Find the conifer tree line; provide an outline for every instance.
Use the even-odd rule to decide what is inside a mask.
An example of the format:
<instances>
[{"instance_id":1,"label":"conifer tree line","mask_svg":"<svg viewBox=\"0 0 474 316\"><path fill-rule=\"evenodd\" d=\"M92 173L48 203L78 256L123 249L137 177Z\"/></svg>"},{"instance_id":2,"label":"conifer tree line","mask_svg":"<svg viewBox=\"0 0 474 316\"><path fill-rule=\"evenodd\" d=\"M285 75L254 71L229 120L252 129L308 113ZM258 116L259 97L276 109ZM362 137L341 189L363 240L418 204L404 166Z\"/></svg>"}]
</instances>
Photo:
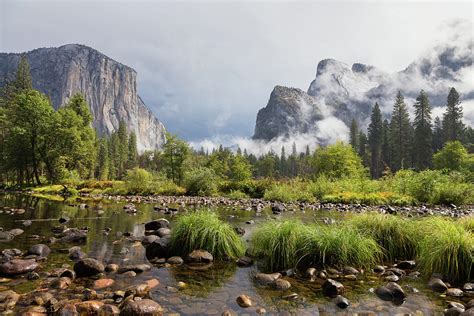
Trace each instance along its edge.
<instances>
[{"instance_id":1,"label":"conifer tree line","mask_svg":"<svg viewBox=\"0 0 474 316\"><path fill-rule=\"evenodd\" d=\"M447 97L446 107L442 118L436 117L433 121L429 97L422 89L413 105L415 118L411 121L407 105L400 90L395 99L390 121L384 120L378 102L373 106L369 124L366 135L359 127L357 121L353 119L350 128L350 143L353 148L360 156L365 166L369 167L372 178L380 178L382 175L395 172L401 169L412 169L420 171L433 167L433 155L439 151L447 142L459 141L472 153L474 149L474 132L472 128L464 125L462 120L463 112L460 97L455 88L451 88Z\"/></svg>"},{"instance_id":2,"label":"conifer tree line","mask_svg":"<svg viewBox=\"0 0 474 316\"><path fill-rule=\"evenodd\" d=\"M138 167L149 171L158 179L164 177L181 186L189 177L238 181L245 181L252 178L298 178L312 179L318 176L322 164L331 169L332 164L349 164L347 157L357 157L370 171L370 175L374 178L403 169L421 170L431 168L433 155L451 141L459 140L472 152L474 148L474 136L473 129L462 124L462 108L459 95L453 87L450 91L444 116L433 120L428 96L422 90L414 103L414 120L410 120L408 108L400 91L397 95L390 120L384 119L378 103L374 105L366 134L354 119L350 127L350 146L340 143L334 145L326 161L320 160L322 149L311 152L308 146L299 149L294 142L290 148L281 147L278 153L273 151L257 156L239 148L235 151L221 146L210 151L192 149L186 142L171 134L166 134L166 141L161 149L138 152L136 134L127 130L125 122L120 122L117 130L108 135L98 135L92 126L92 116L84 96L76 93L58 111L54 110L49 97L33 89L27 57L22 57L19 62L16 77L6 83L0 94L0 185L38 185L46 183L63 183L72 179L126 180L130 170ZM358 162L353 165L362 165Z\"/></svg>"}]
</instances>

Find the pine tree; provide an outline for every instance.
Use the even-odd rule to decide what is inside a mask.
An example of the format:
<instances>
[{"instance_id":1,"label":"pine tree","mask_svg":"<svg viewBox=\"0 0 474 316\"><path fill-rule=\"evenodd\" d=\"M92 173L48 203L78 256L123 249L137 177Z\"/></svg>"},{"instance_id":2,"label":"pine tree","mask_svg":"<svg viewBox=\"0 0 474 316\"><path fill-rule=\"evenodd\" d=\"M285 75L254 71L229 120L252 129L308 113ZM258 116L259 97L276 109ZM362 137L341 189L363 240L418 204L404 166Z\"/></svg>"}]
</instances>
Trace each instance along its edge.
<instances>
[{"instance_id":1,"label":"pine tree","mask_svg":"<svg viewBox=\"0 0 474 316\"><path fill-rule=\"evenodd\" d=\"M392 158L392 170L397 171L403 168L410 167L411 153L410 149L413 135L408 112L403 96L399 90L397 95L392 114L392 117L390 125L390 139Z\"/></svg>"},{"instance_id":2,"label":"pine tree","mask_svg":"<svg viewBox=\"0 0 474 316\"><path fill-rule=\"evenodd\" d=\"M390 125L387 119L385 119L383 123L383 130L382 151L382 159L384 167L384 169L390 168L391 162L391 157L390 136Z\"/></svg>"},{"instance_id":3,"label":"pine tree","mask_svg":"<svg viewBox=\"0 0 474 316\"><path fill-rule=\"evenodd\" d=\"M418 96L414 105L415 110L414 127L414 144L413 148L414 166L419 170L423 170L429 168L431 165L431 161L433 153L432 146L431 112L431 108L428 97L425 92L421 89L419 96Z\"/></svg>"},{"instance_id":4,"label":"pine tree","mask_svg":"<svg viewBox=\"0 0 474 316\"><path fill-rule=\"evenodd\" d=\"M433 133L432 138L432 144L433 152L435 153L442 149L444 136L443 135L443 128L441 119L437 116L434 121Z\"/></svg>"},{"instance_id":5,"label":"pine tree","mask_svg":"<svg viewBox=\"0 0 474 316\"><path fill-rule=\"evenodd\" d=\"M359 152L358 152L365 167L369 165L368 161L368 157L366 149L367 145L367 138L364 132L360 131L359 134Z\"/></svg>"},{"instance_id":6,"label":"pine tree","mask_svg":"<svg viewBox=\"0 0 474 316\"><path fill-rule=\"evenodd\" d=\"M350 131L350 139L349 141L353 149L357 152L359 152L359 130L358 126L357 121L353 118L351 122Z\"/></svg>"},{"instance_id":7,"label":"pine tree","mask_svg":"<svg viewBox=\"0 0 474 316\"><path fill-rule=\"evenodd\" d=\"M459 95L455 88L451 88L447 98L447 108L444 114L442 123L443 127L444 143L450 141L461 140L463 136L463 132L465 127L462 121L463 111Z\"/></svg>"},{"instance_id":8,"label":"pine tree","mask_svg":"<svg viewBox=\"0 0 474 316\"><path fill-rule=\"evenodd\" d=\"M373 178L378 178L382 175L383 167L381 159L382 159L383 130L383 125L381 113L378 103L376 103L372 111L371 120L368 130L368 142L370 149L371 164L370 165L371 174Z\"/></svg>"},{"instance_id":9,"label":"pine tree","mask_svg":"<svg viewBox=\"0 0 474 316\"><path fill-rule=\"evenodd\" d=\"M108 143L106 138L102 138L99 140L98 153L97 171L96 174L97 178L101 180L108 180L109 178L109 170L110 164L109 160Z\"/></svg>"},{"instance_id":10,"label":"pine tree","mask_svg":"<svg viewBox=\"0 0 474 316\"><path fill-rule=\"evenodd\" d=\"M118 142L117 155L117 162L116 160L118 174L117 175L120 180L125 174L126 167L126 163L128 158L128 137L126 125L124 121L120 121L118 130L117 131Z\"/></svg>"},{"instance_id":11,"label":"pine tree","mask_svg":"<svg viewBox=\"0 0 474 316\"><path fill-rule=\"evenodd\" d=\"M138 159L137 140L135 132L131 132L129 136L128 145L128 155L127 168L130 169L137 167Z\"/></svg>"}]
</instances>

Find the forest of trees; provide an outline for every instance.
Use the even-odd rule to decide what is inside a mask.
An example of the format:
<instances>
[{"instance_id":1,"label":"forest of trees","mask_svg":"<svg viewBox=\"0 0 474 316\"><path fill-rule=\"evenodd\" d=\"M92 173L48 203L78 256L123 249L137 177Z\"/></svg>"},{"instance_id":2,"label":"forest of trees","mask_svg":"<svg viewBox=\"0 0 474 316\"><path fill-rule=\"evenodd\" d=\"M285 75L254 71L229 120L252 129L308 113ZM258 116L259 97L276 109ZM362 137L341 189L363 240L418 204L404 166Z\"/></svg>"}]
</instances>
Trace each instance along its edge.
<instances>
[{"instance_id":1,"label":"forest of trees","mask_svg":"<svg viewBox=\"0 0 474 316\"><path fill-rule=\"evenodd\" d=\"M350 127L350 146L339 144L328 150L319 149L311 153L308 146L303 151L294 144L289 152L283 146L280 153L271 152L257 157L238 147L236 152L221 146L211 152L191 149L187 143L168 133L166 142L161 150L138 152L136 135L127 129L124 122L120 122L118 130L109 135L98 135L92 126L92 116L84 96L77 93L56 112L48 97L33 89L27 60L24 56L19 63L16 78L8 82L1 92L0 105L0 183L10 186L15 185L33 186L48 183L60 183L69 178L108 180L120 180L125 178L130 170L138 167L167 178L179 185L187 178L197 174L232 181L242 181L253 178L302 178L311 179L317 176L323 166L350 177L350 166L363 165L369 169L372 179L404 169L422 170L436 166L436 161L449 158L435 156L446 143L452 151L473 152L474 135L473 129L462 124L462 108L459 95L453 87L449 92L444 117L432 120L429 99L425 92L421 91L414 105L415 120L411 120L401 91L395 98L391 120L384 119L378 104L374 105L366 135L354 119ZM345 169L335 164L346 164Z\"/></svg>"}]
</instances>

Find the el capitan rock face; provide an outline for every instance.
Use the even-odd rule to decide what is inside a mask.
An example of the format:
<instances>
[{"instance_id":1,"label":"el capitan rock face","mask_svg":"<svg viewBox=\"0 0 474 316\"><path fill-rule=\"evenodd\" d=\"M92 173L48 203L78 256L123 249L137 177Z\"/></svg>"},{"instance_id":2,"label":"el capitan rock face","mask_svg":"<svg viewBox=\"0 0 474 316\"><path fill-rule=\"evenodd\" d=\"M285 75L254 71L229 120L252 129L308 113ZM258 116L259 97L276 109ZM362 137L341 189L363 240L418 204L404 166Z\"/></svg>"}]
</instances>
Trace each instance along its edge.
<instances>
[{"instance_id":1,"label":"el capitan rock face","mask_svg":"<svg viewBox=\"0 0 474 316\"><path fill-rule=\"evenodd\" d=\"M55 48L39 48L26 53L31 69L33 87L49 96L55 109L65 104L72 95L79 91L85 96L94 119L92 123L100 134L108 134L117 129L121 119L125 122L129 131L134 131L137 136L137 145L139 150L159 148L165 140L165 127L154 115L137 94L136 71L129 67L115 61L94 49L83 45L70 44ZM0 53L0 85L4 84L4 79L14 78L21 54L5 53Z\"/></svg>"},{"instance_id":2,"label":"el capitan rock face","mask_svg":"<svg viewBox=\"0 0 474 316\"><path fill-rule=\"evenodd\" d=\"M474 73L472 65L472 41L470 42L455 42L437 46L432 49L426 54L412 63L405 69L396 73L386 73L372 66L356 63L351 66L333 59L325 59L318 63L315 79L311 83L306 93L298 89L276 86L267 105L258 112L254 134L253 138L268 141L280 137L301 134L313 134L318 135L318 123L327 118L343 122L348 126L354 117L362 128L367 127L373 103L378 102L381 107L384 117L389 119L396 93L401 90L405 97L406 102L411 108L416 97L422 88L428 94L432 107L445 106L447 95L451 87L455 87L461 94L463 102L474 102L474 87L468 85ZM468 122L474 122L474 111L468 112L466 107L464 115ZM320 143L325 143L325 139L317 138Z\"/></svg>"}]
</instances>

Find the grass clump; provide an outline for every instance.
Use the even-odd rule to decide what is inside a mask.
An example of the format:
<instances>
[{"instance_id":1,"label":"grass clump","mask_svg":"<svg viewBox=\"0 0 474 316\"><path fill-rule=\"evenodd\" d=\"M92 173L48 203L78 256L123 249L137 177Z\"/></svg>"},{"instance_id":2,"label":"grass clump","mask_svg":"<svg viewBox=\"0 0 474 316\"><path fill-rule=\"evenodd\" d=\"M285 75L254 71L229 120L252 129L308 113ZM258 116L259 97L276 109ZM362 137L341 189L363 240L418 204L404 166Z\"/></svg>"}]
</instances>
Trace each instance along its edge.
<instances>
[{"instance_id":1,"label":"grass clump","mask_svg":"<svg viewBox=\"0 0 474 316\"><path fill-rule=\"evenodd\" d=\"M467 216L460 219L459 222L465 230L469 232L474 233L474 215L470 215L472 216Z\"/></svg>"},{"instance_id":2,"label":"grass clump","mask_svg":"<svg viewBox=\"0 0 474 316\"><path fill-rule=\"evenodd\" d=\"M288 268L295 267L299 259L298 256L302 242L303 237L307 234L307 227L297 220L289 220L281 221L273 220L260 224L253 234L251 241L253 254L260 257L265 258L268 270L276 271Z\"/></svg>"},{"instance_id":3,"label":"grass clump","mask_svg":"<svg viewBox=\"0 0 474 316\"><path fill-rule=\"evenodd\" d=\"M362 214L354 215L348 220L347 224L355 228L362 233L373 238L378 244L382 248L384 259L393 262L397 259L413 259L416 254L417 242L419 238L419 234L413 222L407 219L398 216L375 213L366 213Z\"/></svg>"},{"instance_id":4,"label":"grass clump","mask_svg":"<svg viewBox=\"0 0 474 316\"><path fill-rule=\"evenodd\" d=\"M470 232L463 228L463 226L448 219L434 217L422 221L421 227L423 227L424 235L419 244L418 261L422 272L429 276L435 273L441 273L452 282L461 283L470 280L473 272L474 258L474 235Z\"/></svg>"},{"instance_id":5,"label":"grass clump","mask_svg":"<svg viewBox=\"0 0 474 316\"><path fill-rule=\"evenodd\" d=\"M252 238L253 254L266 259L268 268L272 271L295 267L305 267L310 265L325 266L338 266L353 265L359 267L370 267L379 261L381 254L380 248L372 238L365 236L352 227L343 225L324 226L320 225L307 225L295 220L287 220L283 221L272 221L261 224L254 233Z\"/></svg>"},{"instance_id":6,"label":"grass clump","mask_svg":"<svg viewBox=\"0 0 474 316\"><path fill-rule=\"evenodd\" d=\"M311 225L308 230L308 234L304 236L302 244L303 258L306 262L309 259L314 264L321 266L332 266L341 267L348 265L359 267L368 268L379 262L382 253L380 248L374 239L364 235L349 225L334 225L330 226L316 225Z\"/></svg>"},{"instance_id":7,"label":"grass clump","mask_svg":"<svg viewBox=\"0 0 474 316\"><path fill-rule=\"evenodd\" d=\"M178 254L185 255L196 249L200 249L208 251L217 259L226 259L228 258L235 259L241 256L245 253L245 246L243 241L236 233L231 225L220 220L217 214L209 211L196 211L196 212L183 215L178 218L172 230L171 239L171 246L174 252Z\"/></svg>"}]
</instances>

